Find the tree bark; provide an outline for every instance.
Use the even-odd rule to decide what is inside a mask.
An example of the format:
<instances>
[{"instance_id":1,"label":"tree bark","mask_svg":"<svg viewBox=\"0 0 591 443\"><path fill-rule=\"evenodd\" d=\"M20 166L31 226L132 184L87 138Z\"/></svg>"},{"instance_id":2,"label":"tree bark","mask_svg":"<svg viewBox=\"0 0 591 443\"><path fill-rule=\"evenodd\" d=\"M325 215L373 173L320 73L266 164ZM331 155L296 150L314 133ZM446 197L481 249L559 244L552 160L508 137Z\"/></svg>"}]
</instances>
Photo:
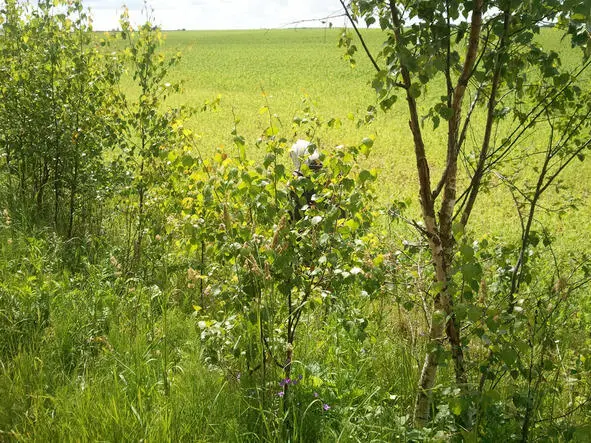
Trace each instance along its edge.
<instances>
[{"instance_id":1,"label":"tree bark","mask_svg":"<svg viewBox=\"0 0 591 443\"><path fill-rule=\"evenodd\" d=\"M434 266L438 291L434 301L434 309L429 336L431 347L427 352L419 381L414 417L415 423L418 427L423 427L429 419L430 407L430 392L435 383L438 365L439 348L443 345L444 331L450 342L456 377L456 381L462 389L467 383L459 329L454 315L453 301L447 289L454 249L452 223L456 197L457 165L459 131L463 98L476 60L482 24L482 12L483 0L476 0L473 7L471 29L463 70L453 91L452 104L452 114L448 128L448 145L446 166L443 179L445 186L438 224L435 216L434 195L431 191L429 169L419 123L416 102L410 93L411 79L407 68L401 63L401 73L407 92L407 98L411 120L410 127L413 135L419 180L422 213ZM390 0L390 6L394 27L394 31L397 44L401 42L401 25L399 13L393 0Z\"/></svg>"}]
</instances>

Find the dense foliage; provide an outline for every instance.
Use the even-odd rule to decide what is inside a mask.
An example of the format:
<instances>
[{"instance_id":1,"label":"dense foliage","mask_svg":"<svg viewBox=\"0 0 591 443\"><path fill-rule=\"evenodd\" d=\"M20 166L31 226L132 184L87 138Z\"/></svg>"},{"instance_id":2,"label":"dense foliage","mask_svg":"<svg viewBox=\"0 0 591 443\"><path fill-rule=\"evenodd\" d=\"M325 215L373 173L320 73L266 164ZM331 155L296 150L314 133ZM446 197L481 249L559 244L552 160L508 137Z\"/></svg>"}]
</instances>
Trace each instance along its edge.
<instances>
[{"instance_id":1,"label":"dense foliage","mask_svg":"<svg viewBox=\"0 0 591 443\"><path fill-rule=\"evenodd\" d=\"M319 116L308 98L290 123L273 113L267 97L260 113L269 121L255 141L241 135L238 117L233 123L233 148L211 151L185 123L193 114L215 110L219 99L184 107L171 107L168 99L182 88L167 78L180 59L161 50L162 35L147 12L147 22L135 30L124 12L119 33L96 35L81 1L41 1L37 4L8 0L0 13L0 209L0 440L331 441L565 440L584 441L591 431L590 257L553 248L556 233L535 221L546 191L550 192L574 159L583 159L589 144L589 94L574 72L562 72L558 53L548 53L534 41L536 21L526 14L526 5L487 5L492 18L483 25L486 45L469 70L474 96L463 131L479 105L490 118L480 132L487 141L488 125L512 135L467 147L465 134L452 124L447 162L462 151L470 176L457 179L467 184L457 221L453 203L433 214L438 194L448 199L452 166L447 166L439 188L421 187L422 222L413 220L405 200L381 208L376 204L376 171L359 166L377 141L372 135L351 146L326 147L318 134L340 131L340 119ZM461 113L449 85L466 75L464 41L475 20L458 2L411 2L397 16L398 3L358 1L347 6L352 20L378 21L386 37L373 82L382 110L393 107L398 87L408 100L415 143L428 120L435 127ZM521 220L521 237L514 243L470 229L461 213L496 176L507 183ZM323 168L295 174L285 162L290 145L301 137L321 148ZM573 35L573 45L588 45L585 11L557 4L537 19L555 19ZM447 77L441 99L418 124L413 102L442 76ZM511 130L542 134L544 142L528 151ZM355 37L345 34L346 58L355 57ZM440 374L425 384L424 357ZM372 106L365 121L370 125L377 108ZM562 217L573 208L559 207Z\"/></svg>"},{"instance_id":2,"label":"dense foliage","mask_svg":"<svg viewBox=\"0 0 591 443\"><path fill-rule=\"evenodd\" d=\"M462 400L456 411L466 435L476 438L489 435L485 399L489 389L494 392L502 375L512 370L516 390L522 398L517 403L521 440L529 440L535 414L544 410L541 392L547 359L546 341L555 339L552 327L558 306L548 315L539 314L539 303L554 305L537 287L530 267L535 248L543 236L543 245L551 249L552 237L542 223L540 233L535 226L542 198L571 163L582 160L591 143L590 133L591 97L580 78L591 62L588 4L577 1L520 2L475 0L469 4L450 0L426 2L366 1L341 2L376 72L373 82L381 108L387 112L397 100L399 91L406 99L410 130L413 137L422 220L421 233L427 244L433 266L435 287L428 292L433 305L429 327L429 346L423 363L414 413L415 424L420 427L428 425L432 410L432 399L438 368L444 361L441 356L448 341L455 374L455 386ZM515 264L504 273L509 282L481 307L474 299L475 294L482 296L482 284L497 283L498 275L490 282L486 277L477 255L478 243L472 244L469 222L476 203L497 176L510 187L520 219L521 241L506 257ZM581 64L575 67L563 67L558 53L544 48L534 37L549 22L569 36L573 47L580 46L583 51ZM435 155L428 150L424 137L427 120L437 129L442 121L447 122L444 166L440 180L432 182L431 169ZM378 22L385 38L382 47L375 57L366 45L356 24L363 19L367 25ZM430 87L440 91L440 99L421 117L417 101ZM553 287L564 278L562 266L554 257L554 274L543 284ZM340 42L347 48L346 58L352 59L357 49L346 32ZM474 341L488 350L488 357L470 354ZM473 123L472 117L479 107L486 116L484 125ZM492 329L470 327L479 321L487 321L493 316ZM523 360L517 358L519 348L522 357L528 353L519 343L527 344L529 356ZM477 318L466 318L466 313L483 309ZM532 143L526 139L534 134L543 141ZM588 274L584 271L580 281L587 282ZM498 329L503 331L503 337L495 337ZM463 160L466 174L459 169ZM522 328L526 318L530 328Z\"/></svg>"}]
</instances>

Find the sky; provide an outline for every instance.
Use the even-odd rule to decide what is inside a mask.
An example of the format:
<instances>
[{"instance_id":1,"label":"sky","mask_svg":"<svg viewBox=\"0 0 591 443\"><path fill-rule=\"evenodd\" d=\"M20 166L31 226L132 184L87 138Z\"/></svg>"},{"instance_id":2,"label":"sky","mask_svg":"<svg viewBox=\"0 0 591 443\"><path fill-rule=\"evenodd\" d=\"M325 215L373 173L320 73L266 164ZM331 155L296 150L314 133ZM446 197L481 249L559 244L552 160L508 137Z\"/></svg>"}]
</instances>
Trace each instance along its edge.
<instances>
[{"instance_id":1,"label":"sky","mask_svg":"<svg viewBox=\"0 0 591 443\"><path fill-rule=\"evenodd\" d=\"M339 0L152 0L148 2L154 11L155 23L166 29L208 30L219 29L262 29L287 27L326 26L319 20L329 16L343 14ZM95 30L109 30L117 27L123 3L127 4L133 24L138 24L146 21L142 18L143 0L85 0L84 4L91 9L93 17L93 26ZM325 20L341 27L344 21L342 17Z\"/></svg>"}]
</instances>

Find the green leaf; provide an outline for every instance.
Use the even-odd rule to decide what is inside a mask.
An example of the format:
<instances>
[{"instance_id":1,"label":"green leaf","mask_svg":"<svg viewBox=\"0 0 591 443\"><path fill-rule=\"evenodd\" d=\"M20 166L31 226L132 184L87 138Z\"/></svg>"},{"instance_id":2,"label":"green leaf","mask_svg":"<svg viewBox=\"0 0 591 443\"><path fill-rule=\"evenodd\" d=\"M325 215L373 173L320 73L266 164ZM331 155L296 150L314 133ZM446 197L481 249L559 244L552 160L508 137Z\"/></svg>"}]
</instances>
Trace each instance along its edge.
<instances>
[{"instance_id":1,"label":"green leaf","mask_svg":"<svg viewBox=\"0 0 591 443\"><path fill-rule=\"evenodd\" d=\"M366 146L369 148L373 147L374 141L372 138L367 137L362 140L361 144Z\"/></svg>"},{"instance_id":2,"label":"green leaf","mask_svg":"<svg viewBox=\"0 0 591 443\"><path fill-rule=\"evenodd\" d=\"M264 167L266 168L274 162L276 158L275 154L270 153L266 155L263 162Z\"/></svg>"},{"instance_id":3,"label":"green leaf","mask_svg":"<svg viewBox=\"0 0 591 443\"><path fill-rule=\"evenodd\" d=\"M491 332L496 332L498 328L499 325L495 317L490 314L489 315L486 319L486 324L488 328Z\"/></svg>"},{"instance_id":4,"label":"green leaf","mask_svg":"<svg viewBox=\"0 0 591 443\"><path fill-rule=\"evenodd\" d=\"M530 244L534 246L534 247L538 245L540 241L540 238L538 233L539 232L531 230L528 236L528 240Z\"/></svg>"},{"instance_id":5,"label":"green leaf","mask_svg":"<svg viewBox=\"0 0 591 443\"><path fill-rule=\"evenodd\" d=\"M467 315L467 308L465 304L459 303L455 306L454 311L455 315L457 319L461 321L465 319Z\"/></svg>"},{"instance_id":6,"label":"green leaf","mask_svg":"<svg viewBox=\"0 0 591 443\"><path fill-rule=\"evenodd\" d=\"M265 131L265 135L269 137L271 137L275 136L279 134L279 128L275 126L269 126Z\"/></svg>"},{"instance_id":7,"label":"green leaf","mask_svg":"<svg viewBox=\"0 0 591 443\"><path fill-rule=\"evenodd\" d=\"M474 250L470 245L466 244L462 244L460 247L460 252L465 262L471 262L474 258Z\"/></svg>"},{"instance_id":8,"label":"green leaf","mask_svg":"<svg viewBox=\"0 0 591 443\"><path fill-rule=\"evenodd\" d=\"M414 305L415 304L411 301L407 301L403 303L403 306L405 310L410 311L413 309Z\"/></svg>"},{"instance_id":9,"label":"green leaf","mask_svg":"<svg viewBox=\"0 0 591 443\"><path fill-rule=\"evenodd\" d=\"M182 160L182 164L185 168L189 168L194 164L194 160L192 156L188 155L183 155Z\"/></svg>"},{"instance_id":10,"label":"green leaf","mask_svg":"<svg viewBox=\"0 0 591 443\"><path fill-rule=\"evenodd\" d=\"M438 107L438 113L447 121L451 119L453 115L453 109L448 107L444 105L445 106L442 106Z\"/></svg>"},{"instance_id":11,"label":"green leaf","mask_svg":"<svg viewBox=\"0 0 591 443\"><path fill-rule=\"evenodd\" d=\"M369 157L370 152L374 142L372 138L366 138L368 137L364 138L359 146L360 151L366 158Z\"/></svg>"},{"instance_id":12,"label":"green leaf","mask_svg":"<svg viewBox=\"0 0 591 443\"><path fill-rule=\"evenodd\" d=\"M432 118L433 126L433 130L437 129L439 127L440 123L440 118L436 115L435 114Z\"/></svg>"},{"instance_id":13,"label":"green leaf","mask_svg":"<svg viewBox=\"0 0 591 443\"><path fill-rule=\"evenodd\" d=\"M362 184L368 181L372 181L376 178L374 174L372 174L372 172L366 170L362 170L359 174L359 182Z\"/></svg>"},{"instance_id":14,"label":"green leaf","mask_svg":"<svg viewBox=\"0 0 591 443\"><path fill-rule=\"evenodd\" d=\"M476 263L470 262L463 265L461 269L464 279L468 281L479 281L482 275L482 269L480 265Z\"/></svg>"},{"instance_id":15,"label":"green leaf","mask_svg":"<svg viewBox=\"0 0 591 443\"><path fill-rule=\"evenodd\" d=\"M512 366L517 360L518 354L517 356L517 352L513 349L508 347L504 347L500 352L500 356L503 362L505 362L508 366Z\"/></svg>"},{"instance_id":16,"label":"green leaf","mask_svg":"<svg viewBox=\"0 0 591 443\"><path fill-rule=\"evenodd\" d=\"M459 416L462 412L462 402L460 398L455 397L451 399L449 404L450 410L454 415Z\"/></svg>"},{"instance_id":17,"label":"green leaf","mask_svg":"<svg viewBox=\"0 0 591 443\"><path fill-rule=\"evenodd\" d=\"M354 220L350 219L345 222L345 226L351 231L356 231L358 228L359 230L359 223Z\"/></svg>"},{"instance_id":18,"label":"green leaf","mask_svg":"<svg viewBox=\"0 0 591 443\"><path fill-rule=\"evenodd\" d=\"M418 64L417 60L406 47L398 47L398 53L400 60L401 65L405 66L410 72L414 72L418 70Z\"/></svg>"},{"instance_id":19,"label":"green leaf","mask_svg":"<svg viewBox=\"0 0 591 443\"><path fill-rule=\"evenodd\" d=\"M460 240L464 233L465 229L464 225L458 222L454 222L452 226L452 232L455 240L458 241Z\"/></svg>"},{"instance_id":20,"label":"green leaf","mask_svg":"<svg viewBox=\"0 0 591 443\"><path fill-rule=\"evenodd\" d=\"M416 99L416 98L420 97L421 93L421 86L419 83L413 82L408 92L411 97Z\"/></svg>"},{"instance_id":21,"label":"green leaf","mask_svg":"<svg viewBox=\"0 0 591 443\"><path fill-rule=\"evenodd\" d=\"M390 109L397 100L398 97L395 95L391 95L391 96L385 99L380 102L380 106L381 108L384 112Z\"/></svg>"},{"instance_id":22,"label":"green leaf","mask_svg":"<svg viewBox=\"0 0 591 443\"><path fill-rule=\"evenodd\" d=\"M337 129L341 127L342 125L342 123L340 119L331 118L328 122L327 124L329 128L335 128Z\"/></svg>"},{"instance_id":23,"label":"green leaf","mask_svg":"<svg viewBox=\"0 0 591 443\"><path fill-rule=\"evenodd\" d=\"M285 176L285 166L282 164L277 164L274 169L274 174L275 172L276 177L281 177Z\"/></svg>"},{"instance_id":24,"label":"green leaf","mask_svg":"<svg viewBox=\"0 0 591 443\"><path fill-rule=\"evenodd\" d=\"M480 320L480 319L482 315L481 309L476 306L472 305L468 305L467 315L469 320L474 323Z\"/></svg>"}]
</instances>

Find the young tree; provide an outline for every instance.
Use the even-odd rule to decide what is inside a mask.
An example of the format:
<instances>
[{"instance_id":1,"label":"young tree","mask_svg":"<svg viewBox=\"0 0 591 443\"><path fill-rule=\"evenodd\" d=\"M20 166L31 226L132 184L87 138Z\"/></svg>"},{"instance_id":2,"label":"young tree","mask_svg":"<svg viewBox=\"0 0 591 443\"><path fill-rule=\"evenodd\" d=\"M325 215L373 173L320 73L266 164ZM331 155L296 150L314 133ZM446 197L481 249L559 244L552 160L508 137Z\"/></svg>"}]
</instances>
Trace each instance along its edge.
<instances>
[{"instance_id":1,"label":"young tree","mask_svg":"<svg viewBox=\"0 0 591 443\"><path fill-rule=\"evenodd\" d=\"M376 71L372 84L376 90L381 108L387 112L400 94L406 98L409 122L414 144L422 221L418 227L428 242L434 269L433 313L430 323L429 344L419 381L415 410L415 424L422 427L429 420L430 392L434 386L441 352L445 339L449 341L457 386L466 393L469 381L466 367L460 321L455 310L458 292L454 279L459 234L463 232L489 175L516 152L522 150L521 142L534 128L540 134L551 134L541 169L536 169L539 186L527 199L532 205L523 230L523 239L506 300L505 310L510 314L514 307L530 235L531 223L540 195L568 164L589 147L589 96L577 84L577 80L590 63L590 9L584 1L552 0L541 2L521 2L510 0L475 0L468 2L453 0L409 1L353 0L347 4L340 0ZM545 24L570 34L572 45L584 49L583 63L573 69L562 67L559 54L540 45L536 37ZM443 119L447 124L443 173L435 182L431 175L431 167L439 158L426 147L424 121L431 121L435 130ZM384 42L378 54L372 54L356 25L362 18L368 26L378 22L384 36ZM428 88L436 91L433 95L441 98L422 118L417 100ZM462 277L478 286L482 273L477 266L462 268ZM347 46L347 56L352 57L357 49L346 34L341 42ZM474 160L466 160L468 176L464 177L458 166L459 160L469 158L471 153ZM477 127L472 117L481 111L484 115L484 127ZM502 124L504 139L493 136ZM530 167L537 164L537 156L529 159ZM478 135L468 140L468 130Z\"/></svg>"},{"instance_id":2,"label":"young tree","mask_svg":"<svg viewBox=\"0 0 591 443\"><path fill-rule=\"evenodd\" d=\"M92 31L91 20L81 1L39 1L35 6L29 2L9 0L0 11L0 23L3 23L0 44L0 57L2 64L0 71L0 118L2 130L0 145L7 184L6 203L12 212L21 214L21 221L41 225L52 225L57 232L70 238L75 234L76 219L89 223L97 191L102 184L100 178L103 168L103 150L108 141L105 132L106 102L114 79L105 58L99 51Z\"/></svg>"},{"instance_id":3,"label":"young tree","mask_svg":"<svg viewBox=\"0 0 591 443\"><path fill-rule=\"evenodd\" d=\"M180 108L171 108L163 109L169 94L180 91L180 85L166 82L165 78L171 68L181 60L179 54L168 57L159 49L164 39L161 30L155 26L147 4L145 4L146 22L136 29L131 25L128 9L124 10L120 20L121 36L125 44L123 54L127 72L132 78L136 94L119 93L118 107L115 113L113 132L118 132L119 148L116 152L117 157L113 164L120 166L124 188L122 194L128 215L128 238L133 247L128 249L129 259L127 265L130 270L139 270L144 244L144 237L150 226L147 222L150 216L158 218L157 211L149 211L149 207L155 207L158 199L156 188L160 185L165 185L166 176L171 173L166 166L168 152L182 143L182 134L175 129L175 123L185 110ZM152 220L153 231L157 221Z\"/></svg>"}]
</instances>

